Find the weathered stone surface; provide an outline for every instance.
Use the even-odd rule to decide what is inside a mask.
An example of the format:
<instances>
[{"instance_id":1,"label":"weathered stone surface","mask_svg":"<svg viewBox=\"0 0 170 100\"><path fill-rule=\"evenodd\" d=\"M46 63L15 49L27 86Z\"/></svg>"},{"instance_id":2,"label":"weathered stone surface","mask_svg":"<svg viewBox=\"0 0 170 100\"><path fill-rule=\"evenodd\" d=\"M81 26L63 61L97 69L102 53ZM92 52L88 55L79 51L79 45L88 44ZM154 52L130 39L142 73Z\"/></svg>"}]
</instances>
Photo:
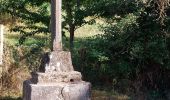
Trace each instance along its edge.
<instances>
[{"instance_id":1,"label":"weathered stone surface","mask_svg":"<svg viewBox=\"0 0 170 100\"><path fill-rule=\"evenodd\" d=\"M32 77L31 81L34 83L51 83L66 82L73 82L82 81L82 76L80 72L74 71L70 71L72 72L59 72L45 73L32 73Z\"/></svg>"},{"instance_id":2,"label":"weathered stone surface","mask_svg":"<svg viewBox=\"0 0 170 100\"><path fill-rule=\"evenodd\" d=\"M43 72L36 72L32 73L32 77L31 79L24 82L23 87L23 100L90 100L90 93L91 87L90 83L82 81L82 76L80 72L74 71L72 64L70 52L62 51L54 51L50 54L49 58L49 62L47 63L46 64L45 71Z\"/></svg>"},{"instance_id":3,"label":"weathered stone surface","mask_svg":"<svg viewBox=\"0 0 170 100\"><path fill-rule=\"evenodd\" d=\"M51 41L53 45L52 50L55 51L62 50L62 24L61 26L62 20L62 13L61 15L62 11L62 0L51 0L51 34L52 32L51 37L52 41Z\"/></svg>"},{"instance_id":4,"label":"weathered stone surface","mask_svg":"<svg viewBox=\"0 0 170 100\"><path fill-rule=\"evenodd\" d=\"M73 67L72 63L71 56L70 52L64 51L53 51L49 56L49 63L48 61L45 67L45 71L46 73L53 72L69 72L74 70Z\"/></svg>"},{"instance_id":5,"label":"weathered stone surface","mask_svg":"<svg viewBox=\"0 0 170 100\"><path fill-rule=\"evenodd\" d=\"M69 84L64 87L62 92L64 99L65 100L91 100L90 97L91 99L91 94L90 96L91 92L91 87L90 83L84 82L76 82L78 83Z\"/></svg>"},{"instance_id":6,"label":"weathered stone surface","mask_svg":"<svg viewBox=\"0 0 170 100\"><path fill-rule=\"evenodd\" d=\"M62 83L49 84L45 83L41 84L36 84L30 83L32 82L28 80L24 82L23 87L23 100L90 100L90 97L91 87L90 83L81 81L82 82L78 82Z\"/></svg>"}]
</instances>

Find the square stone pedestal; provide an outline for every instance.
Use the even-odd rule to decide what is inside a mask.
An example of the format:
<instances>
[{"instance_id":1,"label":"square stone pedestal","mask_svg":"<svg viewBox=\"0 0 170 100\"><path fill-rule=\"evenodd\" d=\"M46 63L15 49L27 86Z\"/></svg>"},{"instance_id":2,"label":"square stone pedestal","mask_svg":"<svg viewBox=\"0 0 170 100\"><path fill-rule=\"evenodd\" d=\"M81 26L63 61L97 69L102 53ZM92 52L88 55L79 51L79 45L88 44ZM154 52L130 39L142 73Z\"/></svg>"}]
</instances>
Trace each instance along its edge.
<instances>
[{"instance_id":1,"label":"square stone pedestal","mask_svg":"<svg viewBox=\"0 0 170 100\"><path fill-rule=\"evenodd\" d=\"M90 96L91 90L91 84L87 82L82 81L78 82L71 82L67 83L63 82L59 83L42 83L34 84L29 80L25 80L23 84L23 100L90 100L91 94Z\"/></svg>"},{"instance_id":2,"label":"square stone pedestal","mask_svg":"<svg viewBox=\"0 0 170 100\"><path fill-rule=\"evenodd\" d=\"M39 71L41 72L32 72L32 78L28 80L24 81L23 86L23 100L90 100L91 88L91 84L87 82L82 81L82 76L80 72L74 71L73 64L72 66L71 56L70 52L64 51L54 51L45 57L44 58L42 65L46 65L44 66L42 66L42 70Z\"/></svg>"}]
</instances>

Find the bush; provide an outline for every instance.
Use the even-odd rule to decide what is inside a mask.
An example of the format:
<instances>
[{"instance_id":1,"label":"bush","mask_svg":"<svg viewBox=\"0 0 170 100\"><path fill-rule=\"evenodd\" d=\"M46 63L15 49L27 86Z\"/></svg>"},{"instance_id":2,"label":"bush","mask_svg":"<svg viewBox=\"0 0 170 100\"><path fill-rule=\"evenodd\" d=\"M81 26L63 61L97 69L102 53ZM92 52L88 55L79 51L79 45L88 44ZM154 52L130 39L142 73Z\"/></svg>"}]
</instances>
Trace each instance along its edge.
<instances>
[{"instance_id":1,"label":"bush","mask_svg":"<svg viewBox=\"0 0 170 100\"><path fill-rule=\"evenodd\" d=\"M44 47L40 46L42 45L38 45L22 46L18 46L7 44L5 44L4 49L3 65L1 66L2 68L2 73L0 73L1 74L2 74L0 78L1 83L0 84L0 97L3 96L20 96L22 93L22 85L23 81L30 77L30 72L33 71L37 71L39 68L41 60L41 58L44 53Z\"/></svg>"},{"instance_id":2,"label":"bush","mask_svg":"<svg viewBox=\"0 0 170 100\"><path fill-rule=\"evenodd\" d=\"M170 37L163 33L161 25L154 20L154 17L149 17L141 12L140 17L133 14L129 14L117 21L116 25L111 24L109 27L104 28L105 34L103 35L98 35L87 39L83 44L83 45L76 54L75 61L75 66L79 66L78 69L82 71L86 79L95 84L108 84L112 86L121 92L125 92L129 93L133 91L135 93L139 93L141 92L150 94L146 97L159 98L165 97L165 92L170 88L168 75L170 71L169 69L170 59ZM126 84L121 83L127 83Z\"/></svg>"}]
</instances>

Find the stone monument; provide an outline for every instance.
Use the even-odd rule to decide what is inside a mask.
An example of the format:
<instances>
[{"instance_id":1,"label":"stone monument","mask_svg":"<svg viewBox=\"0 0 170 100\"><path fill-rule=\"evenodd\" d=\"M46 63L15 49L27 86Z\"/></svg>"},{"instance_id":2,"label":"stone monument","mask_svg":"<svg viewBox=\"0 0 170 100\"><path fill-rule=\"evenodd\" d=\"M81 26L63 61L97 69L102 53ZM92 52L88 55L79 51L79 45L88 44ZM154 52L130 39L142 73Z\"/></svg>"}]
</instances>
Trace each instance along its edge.
<instances>
[{"instance_id":1,"label":"stone monument","mask_svg":"<svg viewBox=\"0 0 170 100\"><path fill-rule=\"evenodd\" d=\"M45 60L44 69L41 69L40 72L33 72L32 74L32 78L23 82L23 100L90 100L91 84L87 82L82 81L82 77L80 72L74 71L74 69L72 63L71 56L70 52L64 51L62 49L62 45L61 26L61 0L51 0L51 27L53 47L52 48L52 52L46 56Z\"/></svg>"}]
</instances>

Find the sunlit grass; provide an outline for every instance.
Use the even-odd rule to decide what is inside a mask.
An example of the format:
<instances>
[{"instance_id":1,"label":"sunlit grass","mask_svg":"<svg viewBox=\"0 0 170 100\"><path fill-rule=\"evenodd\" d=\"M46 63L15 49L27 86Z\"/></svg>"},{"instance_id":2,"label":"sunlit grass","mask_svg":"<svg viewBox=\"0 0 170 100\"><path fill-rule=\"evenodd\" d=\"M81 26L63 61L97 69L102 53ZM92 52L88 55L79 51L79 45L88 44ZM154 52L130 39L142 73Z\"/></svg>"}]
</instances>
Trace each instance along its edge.
<instances>
[{"instance_id":1,"label":"sunlit grass","mask_svg":"<svg viewBox=\"0 0 170 100\"><path fill-rule=\"evenodd\" d=\"M98 24L90 25L86 24L88 25L85 25L81 27L76 30L75 31L75 38L80 38L90 37L98 34L102 34L103 32L99 29L99 25ZM68 37L69 37L69 33L67 31L65 35ZM75 39L75 40L76 40L77 39Z\"/></svg>"},{"instance_id":2,"label":"sunlit grass","mask_svg":"<svg viewBox=\"0 0 170 100\"><path fill-rule=\"evenodd\" d=\"M79 46L82 40L84 40L84 38L93 36L98 34L102 34L103 33L99 28L97 24L93 24L95 25L86 25L79 28L75 31L75 38L74 43L77 48L76 44L77 45ZM47 34L36 34L36 35L28 37L27 38L24 43L25 45L38 44L44 42L42 43L46 42L45 43L49 42L50 34L46 35ZM19 33L12 32L6 31L5 35L4 33L5 39L4 38L5 42L6 42L13 45L17 45L19 44L19 40L21 36L21 34ZM66 42L68 43L64 43L62 44L67 44L66 48L67 46L68 48L69 40L69 34L70 33L66 32L66 36L67 40L62 42Z\"/></svg>"},{"instance_id":3,"label":"sunlit grass","mask_svg":"<svg viewBox=\"0 0 170 100\"><path fill-rule=\"evenodd\" d=\"M81 38L84 37L88 37L93 36L98 34L102 34L103 32L99 29L99 25L95 24L93 25L86 25L82 27L81 27L75 31L75 37Z\"/></svg>"},{"instance_id":4,"label":"sunlit grass","mask_svg":"<svg viewBox=\"0 0 170 100\"><path fill-rule=\"evenodd\" d=\"M42 34L36 34L38 35L31 36L26 38L26 39L23 44L28 46L34 44L46 43L49 42L48 37L48 35ZM19 40L21 36L19 33L6 33L5 35L4 33L5 40L4 38L4 42L8 43L12 45L19 45Z\"/></svg>"}]
</instances>

